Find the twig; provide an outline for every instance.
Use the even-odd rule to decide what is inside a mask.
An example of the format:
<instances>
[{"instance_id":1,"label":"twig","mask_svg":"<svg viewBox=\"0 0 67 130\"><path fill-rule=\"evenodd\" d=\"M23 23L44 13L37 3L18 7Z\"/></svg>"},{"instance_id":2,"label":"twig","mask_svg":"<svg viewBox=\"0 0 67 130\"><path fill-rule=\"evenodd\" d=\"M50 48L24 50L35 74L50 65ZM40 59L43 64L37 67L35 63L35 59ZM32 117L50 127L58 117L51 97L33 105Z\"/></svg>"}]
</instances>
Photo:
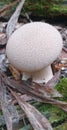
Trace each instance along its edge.
<instances>
[{"instance_id":1,"label":"twig","mask_svg":"<svg viewBox=\"0 0 67 130\"><path fill-rule=\"evenodd\" d=\"M23 10L27 19L30 21L28 22L32 22L32 21L29 16L28 14L24 9L23 7Z\"/></svg>"}]
</instances>

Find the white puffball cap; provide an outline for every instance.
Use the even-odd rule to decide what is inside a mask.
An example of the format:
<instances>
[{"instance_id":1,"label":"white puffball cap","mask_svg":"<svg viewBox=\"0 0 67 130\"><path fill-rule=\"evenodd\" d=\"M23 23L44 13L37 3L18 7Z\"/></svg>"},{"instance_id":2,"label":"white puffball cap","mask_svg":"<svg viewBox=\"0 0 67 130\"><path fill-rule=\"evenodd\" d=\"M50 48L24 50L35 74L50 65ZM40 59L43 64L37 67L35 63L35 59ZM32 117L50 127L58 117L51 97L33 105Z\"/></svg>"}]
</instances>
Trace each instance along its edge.
<instances>
[{"instance_id":1,"label":"white puffball cap","mask_svg":"<svg viewBox=\"0 0 67 130\"><path fill-rule=\"evenodd\" d=\"M46 23L40 22L31 22L33 23L29 23L24 25L18 29L13 33L9 39L7 44L6 49L7 56L11 64L15 66L18 69L22 71L32 72L33 71L37 71L42 69L53 62L59 55L62 49L62 38L59 32L51 25Z\"/></svg>"}]
</instances>

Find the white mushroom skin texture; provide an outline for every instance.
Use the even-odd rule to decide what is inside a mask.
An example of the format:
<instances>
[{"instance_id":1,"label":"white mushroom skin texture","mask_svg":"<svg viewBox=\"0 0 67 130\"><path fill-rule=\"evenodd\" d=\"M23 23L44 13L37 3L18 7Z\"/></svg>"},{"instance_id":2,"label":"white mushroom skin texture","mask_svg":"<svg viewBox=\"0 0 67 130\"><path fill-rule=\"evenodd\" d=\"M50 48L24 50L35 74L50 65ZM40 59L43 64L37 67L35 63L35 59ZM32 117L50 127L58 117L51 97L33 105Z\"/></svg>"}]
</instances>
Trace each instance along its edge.
<instances>
[{"instance_id":1,"label":"white mushroom skin texture","mask_svg":"<svg viewBox=\"0 0 67 130\"><path fill-rule=\"evenodd\" d=\"M24 25L15 31L11 36L8 41L6 48L7 57L8 57L10 63L16 67L18 69L23 72L32 73L36 72L41 70L52 63L59 55L62 49L62 39L60 33L51 25L46 23L40 22L31 22L33 23L29 23Z\"/></svg>"}]
</instances>

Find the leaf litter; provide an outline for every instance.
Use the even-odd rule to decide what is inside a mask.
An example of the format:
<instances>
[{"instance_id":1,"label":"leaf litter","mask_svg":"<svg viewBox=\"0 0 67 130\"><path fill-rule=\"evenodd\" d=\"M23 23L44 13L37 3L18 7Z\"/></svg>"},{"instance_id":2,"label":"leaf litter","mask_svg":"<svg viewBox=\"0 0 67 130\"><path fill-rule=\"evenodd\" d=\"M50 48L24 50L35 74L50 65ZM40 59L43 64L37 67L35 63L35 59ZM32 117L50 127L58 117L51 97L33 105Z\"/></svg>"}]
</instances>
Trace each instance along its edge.
<instances>
[{"instance_id":1,"label":"leaf litter","mask_svg":"<svg viewBox=\"0 0 67 130\"><path fill-rule=\"evenodd\" d=\"M25 81L21 81L21 73L17 70L9 63L5 53L5 48L3 52L0 48L0 51L0 86L0 98L1 106L5 120L6 125L8 130L18 130L19 116L17 111L16 110L15 106L12 102L12 95L16 101L20 106L23 110L30 122L34 130L51 130L53 129L47 118L41 114L34 106L31 105L26 101L34 99L35 101L39 101L40 102L53 104L57 106L66 112L67 112L67 103L65 102L54 99L54 97L62 97L62 96L58 91L54 89L55 84L59 81L60 77L60 71L56 73L52 79L47 83L45 85L43 84L38 84L34 82L30 81L32 82ZM5 29L5 33L4 34L2 29L1 31L0 36L0 46L4 48L3 44L4 45L7 44L7 41L14 31L16 27L21 10L25 1L26 0L21 0L20 2L19 0L19 4L16 9L16 10L9 20ZM8 67L9 69L12 74L13 79L12 79L5 74L5 73ZM1 10L0 11L2 11L2 14L3 16L5 12L6 14L6 9L10 7L8 5L5 9ZM25 16L29 19L28 15L26 12ZM9 94L9 98L7 98L7 91ZM20 94L22 95L18 95L18 91ZM27 97L23 98L25 94L25 96ZM32 22L31 20L28 21ZM15 119L17 120L12 120ZM12 6L11 4L10 6ZM13 117L14 116L16 117Z\"/></svg>"}]
</instances>

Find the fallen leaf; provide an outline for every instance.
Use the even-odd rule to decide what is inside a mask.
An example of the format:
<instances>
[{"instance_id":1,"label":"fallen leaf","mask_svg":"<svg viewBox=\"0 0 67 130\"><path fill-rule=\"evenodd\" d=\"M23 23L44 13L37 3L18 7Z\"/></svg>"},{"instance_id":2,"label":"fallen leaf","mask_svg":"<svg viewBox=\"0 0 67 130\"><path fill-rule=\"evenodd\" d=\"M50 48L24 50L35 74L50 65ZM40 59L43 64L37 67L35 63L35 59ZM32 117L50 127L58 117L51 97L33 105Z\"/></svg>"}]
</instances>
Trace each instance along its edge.
<instances>
[{"instance_id":1,"label":"fallen leaf","mask_svg":"<svg viewBox=\"0 0 67 130\"><path fill-rule=\"evenodd\" d=\"M3 113L5 121L7 128L7 130L15 130L13 129L18 130L18 126L17 126L19 122L19 116L17 111L15 107L11 101L12 99L10 94L9 97L8 97L6 89L6 86L4 86L3 81L2 83L0 78L0 100L1 106Z\"/></svg>"},{"instance_id":2,"label":"fallen leaf","mask_svg":"<svg viewBox=\"0 0 67 130\"><path fill-rule=\"evenodd\" d=\"M6 32L7 36L8 40L9 38L14 31L15 29L15 27L17 23L21 10L24 4L25 0L21 0L19 4L16 9L16 10L12 16L11 17L7 24Z\"/></svg>"},{"instance_id":3,"label":"fallen leaf","mask_svg":"<svg viewBox=\"0 0 67 130\"><path fill-rule=\"evenodd\" d=\"M10 64L9 67L9 69L13 76L15 80L20 80L21 78L21 74L15 67Z\"/></svg>"}]
</instances>

